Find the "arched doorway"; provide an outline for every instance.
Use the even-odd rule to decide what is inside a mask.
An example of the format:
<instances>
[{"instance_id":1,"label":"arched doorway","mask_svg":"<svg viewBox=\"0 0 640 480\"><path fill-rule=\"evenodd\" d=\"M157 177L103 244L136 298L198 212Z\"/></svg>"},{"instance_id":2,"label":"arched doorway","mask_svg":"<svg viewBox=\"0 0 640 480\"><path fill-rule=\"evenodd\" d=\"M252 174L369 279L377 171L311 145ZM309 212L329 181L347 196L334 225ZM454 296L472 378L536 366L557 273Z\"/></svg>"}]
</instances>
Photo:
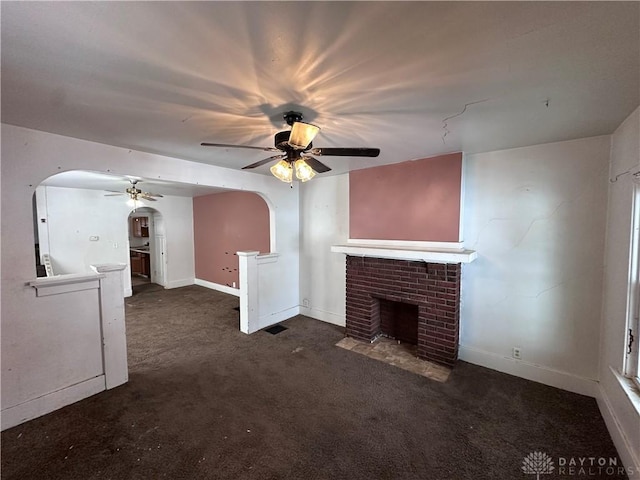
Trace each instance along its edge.
<instances>
[{"instance_id":1,"label":"arched doorway","mask_svg":"<svg viewBox=\"0 0 640 480\"><path fill-rule=\"evenodd\" d=\"M143 286L151 284L166 286L166 265L165 261L166 243L164 220L161 212L149 207L143 207L132 210L127 218L129 241L129 261L132 290L133 294Z\"/></svg>"}]
</instances>

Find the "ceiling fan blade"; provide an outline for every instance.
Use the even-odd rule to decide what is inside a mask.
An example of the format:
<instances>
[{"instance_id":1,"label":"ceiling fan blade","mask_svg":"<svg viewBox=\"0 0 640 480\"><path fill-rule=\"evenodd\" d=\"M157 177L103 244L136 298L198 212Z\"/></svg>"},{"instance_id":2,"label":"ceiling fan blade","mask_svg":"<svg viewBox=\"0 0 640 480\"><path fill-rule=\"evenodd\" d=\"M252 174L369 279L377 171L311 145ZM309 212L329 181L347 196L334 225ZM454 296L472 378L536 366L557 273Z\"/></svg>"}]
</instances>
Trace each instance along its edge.
<instances>
[{"instance_id":1,"label":"ceiling fan blade","mask_svg":"<svg viewBox=\"0 0 640 480\"><path fill-rule=\"evenodd\" d=\"M323 173L327 172L331 170L331 168L327 166L313 157L304 154L303 158L308 165L315 171L318 173Z\"/></svg>"},{"instance_id":2,"label":"ceiling fan blade","mask_svg":"<svg viewBox=\"0 0 640 480\"><path fill-rule=\"evenodd\" d=\"M112 193L104 194L104 196L116 196L125 195L125 193L115 192Z\"/></svg>"},{"instance_id":3,"label":"ceiling fan blade","mask_svg":"<svg viewBox=\"0 0 640 480\"><path fill-rule=\"evenodd\" d=\"M163 198L163 195L159 194L152 193L148 192L143 192L143 195L150 197L154 197Z\"/></svg>"},{"instance_id":4,"label":"ceiling fan blade","mask_svg":"<svg viewBox=\"0 0 640 480\"><path fill-rule=\"evenodd\" d=\"M242 167L242 169L250 169L255 168L268 163L277 159L287 158L286 157L286 155L277 155L259 161L249 165Z\"/></svg>"},{"instance_id":5,"label":"ceiling fan blade","mask_svg":"<svg viewBox=\"0 0 640 480\"><path fill-rule=\"evenodd\" d=\"M151 197L144 194L139 194L138 197L149 201L157 201L156 199Z\"/></svg>"},{"instance_id":6,"label":"ceiling fan blade","mask_svg":"<svg viewBox=\"0 0 640 480\"><path fill-rule=\"evenodd\" d=\"M380 154L380 149L376 148L314 148L309 151L314 155L335 156L342 156L365 157L376 157Z\"/></svg>"},{"instance_id":7,"label":"ceiling fan blade","mask_svg":"<svg viewBox=\"0 0 640 480\"><path fill-rule=\"evenodd\" d=\"M211 143L203 142L201 146L219 147L226 148L237 148L252 149L266 151L279 151L276 147L267 147L247 146L241 145L225 144Z\"/></svg>"}]
</instances>

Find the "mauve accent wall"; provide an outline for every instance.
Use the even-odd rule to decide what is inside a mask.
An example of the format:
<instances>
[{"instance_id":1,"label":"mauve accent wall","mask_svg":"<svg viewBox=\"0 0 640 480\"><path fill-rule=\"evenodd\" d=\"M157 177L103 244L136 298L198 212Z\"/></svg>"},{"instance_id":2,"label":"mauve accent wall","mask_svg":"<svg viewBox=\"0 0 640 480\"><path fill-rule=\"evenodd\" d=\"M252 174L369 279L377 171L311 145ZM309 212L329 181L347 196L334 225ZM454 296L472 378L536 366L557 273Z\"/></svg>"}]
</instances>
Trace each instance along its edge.
<instances>
[{"instance_id":1,"label":"mauve accent wall","mask_svg":"<svg viewBox=\"0 0 640 480\"><path fill-rule=\"evenodd\" d=\"M268 205L260 196L251 192L238 192L234 191L203 196L193 197L195 268L195 278L232 287L234 282L237 288L239 281L237 251L250 250L266 253L270 251L270 226Z\"/></svg>"},{"instance_id":2,"label":"mauve accent wall","mask_svg":"<svg viewBox=\"0 0 640 480\"><path fill-rule=\"evenodd\" d=\"M455 153L425 159L353 171L349 175L349 237L355 239L459 242L461 189L462 179L462 153Z\"/></svg>"}]
</instances>

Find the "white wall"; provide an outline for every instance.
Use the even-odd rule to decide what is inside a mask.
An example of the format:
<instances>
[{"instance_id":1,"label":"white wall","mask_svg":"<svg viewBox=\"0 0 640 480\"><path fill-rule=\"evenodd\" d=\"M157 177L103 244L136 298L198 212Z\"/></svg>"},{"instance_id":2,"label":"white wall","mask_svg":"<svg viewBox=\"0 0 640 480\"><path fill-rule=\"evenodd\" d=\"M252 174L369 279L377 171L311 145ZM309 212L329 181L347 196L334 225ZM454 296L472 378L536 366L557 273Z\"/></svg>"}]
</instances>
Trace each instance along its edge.
<instances>
[{"instance_id":1,"label":"white wall","mask_svg":"<svg viewBox=\"0 0 640 480\"><path fill-rule=\"evenodd\" d=\"M2 349L1 353L2 369L2 410L60 390L65 387L74 385L103 374L100 322L99 293L96 288L60 295L32 298L31 304L37 306L38 311L33 314L27 309L23 313L3 291L2 318ZM69 303L73 303L74 315L61 314ZM4 322L5 317L15 319L11 322ZM11 339L22 339L15 342Z\"/></svg>"},{"instance_id":2,"label":"white wall","mask_svg":"<svg viewBox=\"0 0 640 480\"><path fill-rule=\"evenodd\" d=\"M467 156L465 160L464 225L465 247L478 250L479 259L463 268L461 326L461 359L559 387L592 395L596 395L602 282L609 137L605 136ZM301 312L312 317L341 325L345 323L345 280L344 255L330 253L330 245L345 242L348 237L348 175L315 179L301 188L301 305L308 298L311 308L301 308ZM517 362L511 359L512 346L521 347L524 360Z\"/></svg>"},{"instance_id":3,"label":"white wall","mask_svg":"<svg viewBox=\"0 0 640 480\"><path fill-rule=\"evenodd\" d=\"M607 180L610 136L597 137L466 156L465 162L465 247L478 251L478 260L464 267L462 279L460 357L471 362L595 397L598 363ZM523 361L511 360L512 347L520 347Z\"/></svg>"},{"instance_id":4,"label":"white wall","mask_svg":"<svg viewBox=\"0 0 640 480\"><path fill-rule=\"evenodd\" d=\"M187 183L258 192L266 199L275 218L275 251L280 253L279 267L273 274L273 282L281 286L270 305L273 311L282 311L299 305L299 238L298 187L292 188L272 177L217 167L70 138L3 124L1 152L1 178L2 194L1 217L2 241L1 262L2 266L1 279L2 303L1 307L2 409L8 408L17 399L6 393L21 389L20 382L32 382L28 396L36 397L48 393L50 386L45 380L51 373L40 368L48 359L51 365L55 363L48 345L65 345L70 355L65 364L71 369L59 379L76 378L78 372L84 369L85 357L82 350L76 347L69 322L76 318L76 305L72 303L55 304L55 312L41 310L34 301L35 291L25 283L35 278L34 239L32 216L32 197L35 189L43 180L56 173L69 170L99 171L119 175L128 175ZM184 238L169 239L170 226L167 222L167 250L173 252L171 262L180 263L176 255L191 233L186 233L191 216L184 215L179 226L174 223L175 230L184 231ZM180 271L178 264L173 270L176 279L188 278L193 266L187 261ZM162 212L168 217L177 218L184 212L177 207L174 211ZM59 383L57 389L67 386Z\"/></svg>"},{"instance_id":5,"label":"white wall","mask_svg":"<svg viewBox=\"0 0 640 480\"><path fill-rule=\"evenodd\" d=\"M305 183L300 194L301 255L300 262L300 294L301 314L339 325L345 325L346 305L345 297L346 281L346 255L331 253L331 245L346 243L349 236L349 176L345 175L317 178L310 182Z\"/></svg>"},{"instance_id":6,"label":"white wall","mask_svg":"<svg viewBox=\"0 0 640 480\"><path fill-rule=\"evenodd\" d=\"M118 263L129 264L128 234L128 217L133 209L126 204L126 198L121 196L105 196L103 191L96 190L41 186L36 189L36 197L43 200L38 202L38 216L47 220L45 224L38 224L47 226L48 250L56 274L91 272L91 264ZM193 230L192 198L188 197L165 196L153 204L153 208L163 215L166 227L167 250L165 254L166 262L166 279L168 288L193 284L194 278ZM124 271L123 283L125 294L131 295L131 285L130 268ZM89 236L97 236L99 241L90 241Z\"/></svg>"},{"instance_id":7,"label":"white wall","mask_svg":"<svg viewBox=\"0 0 640 480\"><path fill-rule=\"evenodd\" d=\"M629 400L611 369L621 373L623 366L629 273L632 223L633 183L631 174L625 174L620 176L616 182L609 184L606 248L605 255L604 305L602 318L600 376L600 406L619 453L626 466L634 465L640 470L640 416ZM631 170L633 172L640 170L640 107L612 134L611 148L610 179Z\"/></svg>"}]
</instances>

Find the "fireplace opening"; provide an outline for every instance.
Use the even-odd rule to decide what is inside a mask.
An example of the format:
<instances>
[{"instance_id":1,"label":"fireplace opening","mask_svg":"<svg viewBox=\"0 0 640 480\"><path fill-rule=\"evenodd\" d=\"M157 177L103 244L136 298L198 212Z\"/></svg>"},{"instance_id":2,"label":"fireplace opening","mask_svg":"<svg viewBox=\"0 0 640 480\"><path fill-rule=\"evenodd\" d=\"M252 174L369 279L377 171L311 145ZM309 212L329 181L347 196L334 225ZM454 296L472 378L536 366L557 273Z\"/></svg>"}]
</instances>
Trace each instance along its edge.
<instances>
[{"instance_id":1,"label":"fireplace opening","mask_svg":"<svg viewBox=\"0 0 640 480\"><path fill-rule=\"evenodd\" d=\"M371 343L382 334L398 339L404 345L417 344L416 354L419 358L451 366L456 361L458 354L459 311L460 305L460 264L441 264L367 257L356 257L348 255L346 273L346 336Z\"/></svg>"},{"instance_id":2,"label":"fireplace opening","mask_svg":"<svg viewBox=\"0 0 640 480\"><path fill-rule=\"evenodd\" d=\"M379 303L380 326L380 330L383 335L401 342L416 345L418 344L418 317L419 319L418 305L381 299L377 299Z\"/></svg>"}]
</instances>

